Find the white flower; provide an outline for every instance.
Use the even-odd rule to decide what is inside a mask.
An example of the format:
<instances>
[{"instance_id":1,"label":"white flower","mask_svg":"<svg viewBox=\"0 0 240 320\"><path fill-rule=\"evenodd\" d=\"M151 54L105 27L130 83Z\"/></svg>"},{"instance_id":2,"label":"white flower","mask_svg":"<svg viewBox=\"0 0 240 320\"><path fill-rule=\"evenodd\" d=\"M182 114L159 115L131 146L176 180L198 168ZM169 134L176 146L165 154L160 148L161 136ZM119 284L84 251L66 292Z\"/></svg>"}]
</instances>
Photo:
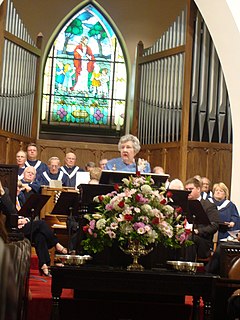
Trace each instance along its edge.
<instances>
[{"instance_id":1,"label":"white flower","mask_svg":"<svg viewBox=\"0 0 240 320\"><path fill-rule=\"evenodd\" d=\"M106 224L106 220L104 219L99 219L96 223L96 228L99 229L103 229L104 228Z\"/></svg>"},{"instance_id":2,"label":"white flower","mask_svg":"<svg viewBox=\"0 0 240 320\"><path fill-rule=\"evenodd\" d=\"M149 214L151 213L152 207L148 204L144 204L141 206L141 210L146 213Z\"/></svg>"},{"instance_id":3,"label":"white flower","mask_svg":"<svg viewBox=\"0 0 240 320\"><path fill-rule=\"evenodd\" d=\"M165 209L166 209L168 213L172 214L174 212L174 208L173 207L169 205L165 205Z\"/></svg>"},{"instance_id":4,"label":"white flower","mask_svg":"<svg viewBox=\"0 0 240 320\"><path fill-rule=\"evenodd\" d=\"M103 217L102 216L100 213L94 213L93 212L92 217L97 220Z\"/></svg>"},{"instance_id":5,"label":"white flower","mask_svg":"<svg viewBox=\"0 0 240 320\"><path fill-rule=\"evenodd\" d=\"M133 230L133 228L131 224L127 223L126 223L122 225L121 225L120 229L121 227L121 234L122 232L125 236L126 235L132 232Z\"/></svg>"},{"instance_id":6,"label":"white flower","mask_svg":"<svg viewBox=\"0 0 240 320\"><path fill-rule=\"evenodd\" d=\"M123 178L122 181L127 187L129 184L129 180L127 178Z\"/></svg>"},{"instance_id":7,"label":"white flower","mask_svg":"<svg viewBox=\"0 0 240 320\"><path fill-rule=\"evenodd\" d=\"M140 234L144 234L146 232L144 227L141 227L137 229L137 233Z\"/></svg>"},{"instance_id":8,"label":"white flower","mask_svg":"<svg viewBox=\"0 0 240 320\"><path fill-rule=\"evenodd\" d=\"M157 240L155 239L158 239L158 235L156 231L151 229L150 231L149 229L148 235L149 239L149 243L153 243Z\"/></svg>"},{"instance_id":9,"label":"white flower","mask_svg":"<svg viewBox=\"0 0 240 320\"><path fill-rule=\"evenodd\" d=\"M118 229L118 224L116 222L112 222L110 225L110 227L113 231L114 230Z\"/></svg>"},{"instance_id":10,"label":"white flower","mask_svg":"<svg viewBox=\"0 0 240 320\"><path fill-rule=\"evenodd\" d=\"M145 185L141 186L141 190L143 194L151 194L152 193L152 189L151 186L144 184Z\"/></svg>"},{"instance_id":11,"label":"white flower","mask_svg":"<svg viewBox=\"0 0 240 320\"><path fill-rule=\"evenodd\" d=\"M146 167L147 163L147 161L143 159L139 158L138 161L137 166L139 171L142 172L143 172Z\"/></svg>"}]
</instances>

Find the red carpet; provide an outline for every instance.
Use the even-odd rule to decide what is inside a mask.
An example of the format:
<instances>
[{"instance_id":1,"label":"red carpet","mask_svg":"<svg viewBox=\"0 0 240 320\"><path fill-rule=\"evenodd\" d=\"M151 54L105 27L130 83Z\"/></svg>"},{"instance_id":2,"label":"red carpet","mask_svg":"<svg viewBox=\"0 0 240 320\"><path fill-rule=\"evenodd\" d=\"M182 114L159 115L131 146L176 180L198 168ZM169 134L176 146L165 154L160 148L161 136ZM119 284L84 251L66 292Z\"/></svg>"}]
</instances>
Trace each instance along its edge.
<instances>
[{"instance_id":1,"label":"red carpet","mask_svg":"<svg viewBox=\"0 0 240 320\"><path fill-rule=\"evenodd\" d=\"M27 320L44 320L50 319L51 313L51 307L52 303L51 298L51 278L49 277L39 276L38 267L38 262L37 257L33 254L31 261L30 281L29 282L31 297L28 304L28 315ZM83 316L83 311L87 309L88 319L110 319L99 315L99 311L109 307L107 301L101 301L98 306L92 308L92 301L81 301L76 304L73 300L73 290L68 289L64 289L62 294L61 309L61 318L71 320L79 319L79 310L82 310L81 313ZM185 301L185 305L172 305L161 307L161 316L157 319L180 320L189 320L191 315L192 297L186 297ZM141 311L141 319L148 319L156 314L156 310L160 306L154 305L145 305ZM128 306L135 312L139 312L136 305L133 304ZM111 308L116 310L120 307L117 303L115 307L112 303ZM127 317L120 320L131 320L128 315ZM116 320L117 318L113 315L111 319ZM147 313L146 318L143 312Z\"/></svg>"},{"instance_id":2,"label":"red carpet","mask_svg":"<svg viewBox=\"0 0 240 320\"><path fill-rule=\"evenodd\" d=\"M32 255L31 263L30 278L29 282L30 294L30 299L28 305L28 315L27 320L41 320L50 319L52 302L51 299L51 278L42 276L39 275L38 266L38 260L36 255ZM73 290L68 289L64 289L62 295L62 299L73 299Z\"/></svg>"}]
</instances>

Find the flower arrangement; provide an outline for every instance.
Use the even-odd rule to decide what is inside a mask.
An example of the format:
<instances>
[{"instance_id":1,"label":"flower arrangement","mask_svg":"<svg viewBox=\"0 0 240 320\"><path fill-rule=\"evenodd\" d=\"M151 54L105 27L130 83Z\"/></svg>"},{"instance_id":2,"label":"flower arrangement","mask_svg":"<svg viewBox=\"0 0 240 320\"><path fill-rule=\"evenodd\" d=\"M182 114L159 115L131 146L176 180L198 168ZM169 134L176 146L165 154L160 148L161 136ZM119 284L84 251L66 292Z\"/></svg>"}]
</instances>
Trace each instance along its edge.
<instances>
[{"instance_id":1,"label":"flower arrangement","mask_svg":"<svg viewBox=\"0 0 240 320\"><path fill-rule=\"evenodd\" d=\"M136 241L141 245L146 246L161 243L168 247L174 248L178 248L191 242L188 239L189 231L185 229L186 221L182 214L182 208L173 208L169 203L171 200L171 194L164 188L156 189L152 186L154 182L150 176L144 177L140 176L131 176L122 180L123 184L120 186L115 184L115 191L105 195L96 196L93 200L97 203L96 212L92 214L86 214L85 217L89 222L82 228L87 237L82 242L83 247L86 251L96 253L101 251L107 246L111 247L114 241L117 241L119 246L125 246L131 241Z\"/></svg>"}]
</instances>

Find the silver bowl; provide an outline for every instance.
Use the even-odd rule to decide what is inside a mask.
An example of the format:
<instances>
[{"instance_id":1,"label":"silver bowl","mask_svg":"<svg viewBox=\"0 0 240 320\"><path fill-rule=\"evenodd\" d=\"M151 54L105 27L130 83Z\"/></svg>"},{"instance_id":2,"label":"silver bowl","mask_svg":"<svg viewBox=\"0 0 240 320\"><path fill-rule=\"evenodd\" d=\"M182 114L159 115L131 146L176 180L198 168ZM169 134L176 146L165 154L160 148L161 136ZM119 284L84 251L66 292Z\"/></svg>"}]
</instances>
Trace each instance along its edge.
<instances>
[{"instance_id":1,"label":"silver bowl","mask_svg":"<svg viewBox=\"0 0 240 320\"><path fill-rule=\"evenodd\" d=\"M78 255L55 255L55 263L56 265L60 264L67 265L77 266L85 264L88 261L92 259L93 258L89 255L82 255L84 256Z\"/></svg>"},{"instance_id":2,"label":"silver bowl","mask_svg":"<svg viewBox=\"0 0 240 320\"><path fill-rule=\"evenodd\" d=\"M202 263L193 262L185 261L167 261L167 264L171 266L174 270L186 272L192 273L196 273L196 272L199 267L203 267L205 265Z\"/></svg>"}]
</instances>

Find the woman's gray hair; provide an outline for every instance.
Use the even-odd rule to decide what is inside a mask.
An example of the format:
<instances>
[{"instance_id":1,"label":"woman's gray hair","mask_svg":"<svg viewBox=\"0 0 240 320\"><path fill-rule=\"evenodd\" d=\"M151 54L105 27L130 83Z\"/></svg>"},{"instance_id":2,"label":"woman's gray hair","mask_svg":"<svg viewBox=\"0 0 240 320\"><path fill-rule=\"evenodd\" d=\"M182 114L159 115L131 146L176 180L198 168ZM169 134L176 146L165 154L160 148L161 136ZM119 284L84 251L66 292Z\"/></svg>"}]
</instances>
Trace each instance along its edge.
<instances>
[{"instance_id":1,"label":"woman's gray hair","mask_svg":"<svg viewBox=\"0 0 240 320\"><path fill-rule=\"evenodd\" d=\"M130 141L133 143L133 148L136 154L137 153L139 152L141 148L139 140L137 137L131 134L125 134L127 135L122 136L119 141L118 145L118 149L119 151L121 150L121 146L122 144L127 142Z\"/></svg>"}]
</instances>

